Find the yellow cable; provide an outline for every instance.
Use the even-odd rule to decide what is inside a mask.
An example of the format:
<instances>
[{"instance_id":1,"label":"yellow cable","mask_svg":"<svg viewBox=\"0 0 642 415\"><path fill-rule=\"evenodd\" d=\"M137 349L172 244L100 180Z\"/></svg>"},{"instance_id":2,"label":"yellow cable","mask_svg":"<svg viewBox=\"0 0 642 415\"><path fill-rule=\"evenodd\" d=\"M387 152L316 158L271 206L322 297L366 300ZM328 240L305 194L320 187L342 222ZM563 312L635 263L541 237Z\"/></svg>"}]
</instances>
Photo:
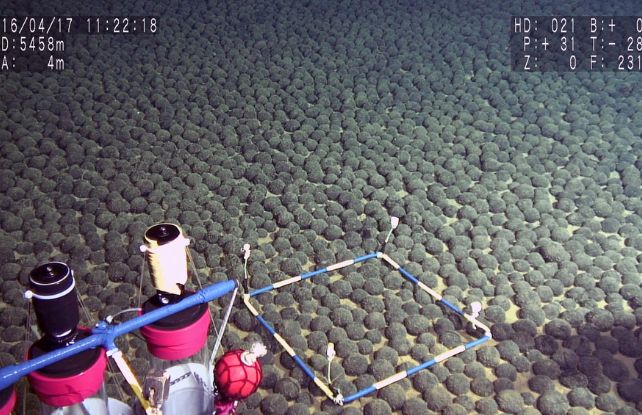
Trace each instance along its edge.
<instances>
[{"instance_id":1,"label":"yellow cable","mask_svg":"<svg viewBox=\"0 0 642 415\"><path fill-rule=\"evenodd\" d=\"M161 415L156 409L151 407L148 400L144 397L141 386L127 361L120 350L117 350L109 356L115 361L115 362L127 382L130 386L136 397L147 414Z\"/></svg>"}]
</instances>

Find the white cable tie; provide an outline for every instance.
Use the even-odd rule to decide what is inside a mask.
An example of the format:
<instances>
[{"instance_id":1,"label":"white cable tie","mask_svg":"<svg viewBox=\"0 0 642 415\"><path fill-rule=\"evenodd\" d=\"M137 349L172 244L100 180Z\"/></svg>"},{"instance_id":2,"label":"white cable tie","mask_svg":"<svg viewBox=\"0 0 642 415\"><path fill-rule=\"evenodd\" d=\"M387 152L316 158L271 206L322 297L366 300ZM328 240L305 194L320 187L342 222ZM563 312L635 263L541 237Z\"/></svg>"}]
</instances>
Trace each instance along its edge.
<instances>
[{"instance_id":1,"label":"white cable tie","mask_svg":"<svg viewBox=\"0 0 642 415\"><path fill-rule=\"evenodd\" d=\"M473 318L477 318L479 315L482 308L482 306L480 302L476 301L470 304L471 310L471 315Z\"/></svg>"},{"instance_id":2,"label":"white cable tie","mask_svg":"<svg viewBox=\"0 0 642 415\"><path fill-rule=\"evenodd\" d=\"M482 304L480 302L476 301L470 304L471 313L470 314L473 320L475 320L478 318L482 308ZM474 329L477 329L478 326L477 326L476 322L472 321L471 323L472 323Z\"/></svg>"},{"instance_id":3,"label":"white cable tie","mask_svg":"<svg viewBox=\"0 0 642 415\"><path fill-rule=\"evenodd\" d=\"M330 342L329 342L327 346L327 356L329 361L330 361L336 356L336 352L334 347L334 343Z\"/></svg>"},{"instance_id":4,"label":"white cable tie","mask_svg":"<svg viewBox=\"0 0 642 415\"><path fill-rule=\"evenodd\" d=\"M391 228L388 233L386 237L385 242L386 244L389 240L390 236L391 236L393 231L398 227L399 223L399 218L394 216L391 216L390 219Z\"/></svg>"},{"instance_id":5,"label":"white cable tie","mask_svg":"<svg viewBox=\"0 0 642 415\"><path fill-rule=\"evenodd\" d=\"M263 343L257 342L252 344L251 349L251 353L253 353L257 358L265 356L267 353L267 348Z\"/></svg>"},{"instance_id":6,"label":"white cable tie","mask_svg":"<svg viewBox=\"0 0 642 415\"><path fill-rule=\"evenodd\" d=\"M331 363L333 359L336 355L336 352L334 347L334 343L330 342L329 342L327 346L327 349L326 354L328 359L327 376L327 380L328 384L332 384L331 371Z\"/></svg>"},{"instance_id":7,"label":"white cable tie","mask_svg":"<svg viewBox=\"0 0 642 415\"><path fill-rule=\"evenodd\" d=\"M241 360L245 365L250 366L254 364L257 360L259 358L267 354L267 349L265 345L261 343L257 342L257 343L252 344L250 351L243 352L241 356Z\"/></svg>"},{"instance_id":8,"label":"white cable tie","mask_svg":"<svg viewBox=\"0 0 642 415\"><path fill-rule=\"evenodd\" d=\"M33 292L29 290L24 294L25 298L29 299L34 298L42 300L52 300L63 297L72 291L75 287L75 281L72 274L72 281L71 285L62 292L51 295L40 295ZM29 297L26 296L29 295Z\"/></svg>"}]
</instances>

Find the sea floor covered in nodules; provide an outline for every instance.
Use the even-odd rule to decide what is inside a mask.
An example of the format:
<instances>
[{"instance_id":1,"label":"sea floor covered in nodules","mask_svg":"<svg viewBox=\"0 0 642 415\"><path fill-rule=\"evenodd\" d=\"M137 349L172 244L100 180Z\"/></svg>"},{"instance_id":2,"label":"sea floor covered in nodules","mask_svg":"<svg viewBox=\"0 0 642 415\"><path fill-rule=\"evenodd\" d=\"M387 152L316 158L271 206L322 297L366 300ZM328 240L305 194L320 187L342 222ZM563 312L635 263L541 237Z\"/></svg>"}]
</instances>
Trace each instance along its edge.
<instances>
[{"instance_id":1,"label":"sea floor covered in nodules","mask_svg":"<svg viewBox=\"0 0 642 415\"><path fill-rule=\"evenodd\" d=\"M24 292L29 271L49 259L67 262L74 270L79 293L93 321L135 304L143 259L139 249L146 228L163 220L180 224L189 238L195 266L203 283L243 277L242 248L246 242L253 248L248 268L254 288L380 249L454 304L483 303L482 319L490 325L494 340L343 407L330 403L238 301L222 345L227 350L262 339L270 350L262 360L265 377L258 392L239 405L240 414L407 414L638 414L642 409L642 180L642 95L638 73L522 73L509 70L508 36L510 15L635 15L635 2L482 2L473 5L463 1L214 1L48 2L8 1L3 15L159 16L155 35L67 35L64 72L0 72L0 181L1 365L23 358L26 342L33 341ZM470 338L463 324L382 263L370 262L257 296L255 304L320 377L326 372L325 348L334 341L338 355L331 372L345 396ZM120 343L142 371L147 364L143 341L134 334ZM398 216L401 223L386 245L390 216ZM219 320L227 298L212 305ZM154 292L146 274L143 297Z\"/></svg>"}]
</instances>

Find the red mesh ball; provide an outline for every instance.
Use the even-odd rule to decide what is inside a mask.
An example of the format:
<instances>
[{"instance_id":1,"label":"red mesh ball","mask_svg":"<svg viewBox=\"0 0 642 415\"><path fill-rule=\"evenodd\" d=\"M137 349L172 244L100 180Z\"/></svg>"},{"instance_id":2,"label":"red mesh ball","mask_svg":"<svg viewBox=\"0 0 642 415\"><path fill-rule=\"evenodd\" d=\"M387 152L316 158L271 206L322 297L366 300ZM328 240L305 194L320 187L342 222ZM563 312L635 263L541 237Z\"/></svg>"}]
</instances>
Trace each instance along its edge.
<instances>
[{"instance_id":1,"label":"red mesh ball","mask_svg":"<svg viewBox=\"0 0 642 415\"><path fill-rule=\"evenodd\" d=\"M227 352L216 363L214 372L216 385L219 392L223 397L229 400L240 400L248 397L257 390L262 378L262 369L260 363L257 361L250 365L245 364L241 359L242 354L246 351L240 349Z\"/></svg>"}]
</instances>

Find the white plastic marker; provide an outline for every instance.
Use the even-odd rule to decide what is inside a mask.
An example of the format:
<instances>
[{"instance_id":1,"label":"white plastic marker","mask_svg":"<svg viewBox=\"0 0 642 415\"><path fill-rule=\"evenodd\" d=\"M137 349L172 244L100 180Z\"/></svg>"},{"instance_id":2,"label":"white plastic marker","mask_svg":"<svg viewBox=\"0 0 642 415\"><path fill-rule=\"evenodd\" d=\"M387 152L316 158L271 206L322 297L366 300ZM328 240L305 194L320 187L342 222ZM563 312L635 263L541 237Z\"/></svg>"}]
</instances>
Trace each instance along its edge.
<instances>
[{"instance_id":1,"label":"white plastic marker","mask_svg":"<svg viewBox=\"0 0 642 415\"><path fill-rule=\"evenodd\" d=\"M478 318L482 308L482 304L480 302L476 301L470 304L471 313L470 314L473 319L477 319ZM476 324L474 322L473 324L473 328L477 328Z\"/></svg>"},{"instance_id":2,"label":"white plastic marker","mask_svg":"<svg viewBox=\"0 0 642 415\"><path fill-rule=\"evenodd\" d=\"M241 358L242 362L247 365L250 366L254 364L258 358L265 356L267 353L267 348L263 343L257 342L252 344L250 350L242 353Z\"/></svg>"},{"instance_id":3,"label":"white plastic marker","mask_svg":"<svg viewBox=\"0 0 642 415\"><path fill-rule=\"evenodd\" d=\"M248 275L247 270L247 263L251 253L250 244L246 243L243 247L244 257L244 277L246 284L246 288L249 287Z\"/></svg>"},{"instance_id":4,"label":"white plastic marker","mask_svg":"<svg viewBox=\"0 0 642 415\"><path fill-rule=\"evenodd\" d=\"M327 378L328 384L332 384L331 375L331 363L333 359L336 355L336 352L334 348L334 344L331 342L329 342L327 348L328 367L327 372Z\"/></svg>"},{"instance_id":5,"label":"white plastic marker","mask_svg":"<svg viewBox=\"0 0 642 415\"><path fill-rule=\"evenodd\" d=\"M399 218L394 216L391 216L390 220L391 226L391 228L385 240L385 243L387 243L393 231L398 227L399 223Z\"/></svg>"}]
</instances>

